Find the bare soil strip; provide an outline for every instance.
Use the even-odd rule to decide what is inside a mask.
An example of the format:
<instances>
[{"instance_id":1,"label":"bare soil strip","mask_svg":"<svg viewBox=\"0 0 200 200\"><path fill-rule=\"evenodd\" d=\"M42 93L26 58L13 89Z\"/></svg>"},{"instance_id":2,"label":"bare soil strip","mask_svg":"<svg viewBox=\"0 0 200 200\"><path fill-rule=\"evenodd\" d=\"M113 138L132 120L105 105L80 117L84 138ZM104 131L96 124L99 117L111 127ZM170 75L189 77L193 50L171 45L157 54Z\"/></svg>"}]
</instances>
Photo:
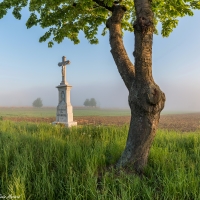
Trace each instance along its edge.
<instances>
[{"instance_id":1,"label":"bare soil strip","mask_svg":"<svg viewBox=\"0 0 200 200\"><path fill-rule=\"evenodd\" d=\"M200 130L200 113L194 113L190 114L182 114L166 115L162 115L160 119L159 128L161 129L165 129L179 131L186 132ZM80 116L78 117L74 117L74 121L78 121L78 125L119 125L119 126L130 123L130 116ZM48 123L55 121L54 117L47 118L37 117L4 117L3 120L9 120L18 122L21 121L39 123L43 122Z\"/></svg>"}]
</instances>

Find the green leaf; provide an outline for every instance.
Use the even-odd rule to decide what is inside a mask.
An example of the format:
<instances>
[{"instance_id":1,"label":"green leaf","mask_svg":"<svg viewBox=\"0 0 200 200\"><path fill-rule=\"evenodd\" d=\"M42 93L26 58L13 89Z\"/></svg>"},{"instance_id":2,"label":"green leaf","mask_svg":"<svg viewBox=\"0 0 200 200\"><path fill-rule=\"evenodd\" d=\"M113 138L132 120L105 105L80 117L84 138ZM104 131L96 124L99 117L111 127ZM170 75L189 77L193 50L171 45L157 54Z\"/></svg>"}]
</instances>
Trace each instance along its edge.
<instances>
[{"instance_id":1,"label":"green leaf","mask_svg":"<svg viewBox=\"0 0 200 200\"><path fill-rule=\"evenodd\" d=\"M13 14L16 19L20 20L21 18L21 13L20 15L21 8L19 7L15 7L13 10L12 14Z\"/></svg>"},{"instance_id":2,"label":"green leaf","mask_svg":"<svg viewBox=\"0 0 200 200\"><path fill-rule=\"evenodd\" d=\"M37 16L35 13L31 13L30 17L29 18L26 23L27 28L31 28L32 26L37 25L38 21Z\"/></svg>"},{"instance_id":3,"label":"green leaf","mask_svg":"<svg viewBox=\"0 0 200 200\"><path fill-rule=\"evenodd\" d=\"M51 48L52 48L54 44L51 40L49 43L48 41L48 47Z\"/></svg>"}]
</instances>

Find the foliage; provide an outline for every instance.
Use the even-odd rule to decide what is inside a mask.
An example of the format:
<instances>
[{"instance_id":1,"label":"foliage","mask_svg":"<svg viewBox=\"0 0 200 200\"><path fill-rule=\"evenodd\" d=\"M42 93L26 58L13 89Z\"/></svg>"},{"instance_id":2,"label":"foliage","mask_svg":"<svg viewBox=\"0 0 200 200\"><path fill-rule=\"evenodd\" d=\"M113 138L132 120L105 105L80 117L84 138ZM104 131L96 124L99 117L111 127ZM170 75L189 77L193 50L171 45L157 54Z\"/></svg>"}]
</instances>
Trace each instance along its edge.
<instances>
[{"instance_id":1,"label":"foliage","mask_svg":"<svg viewBox=\"0 0 200 200\"><path fill-rule=\"evenodd\" d=\"M89 99L91 100L87 99L86 99L83 105L86 106L96 107L97 103L95 99L93 98Z\"/></svg>"},{"instance_id":2,"label":"foliage","mask_svg":"<svg viewBox=\"0 0 200 200\"><path fill-rule=\"evenodd\" d=\"M111 167L118 159L123 149L127 138L128 126L119 127L109 126L80 126L70 129L63 128L57 125L53 126L48 124L18 123L13 123L9 121L0 121L0 175L1 179L0 184L0 194L5 195L20 196L20 200L31 199L112 199L188 199L192 199L196 200L200 199L199 188L200 181L199 176L200 167L199 163L200 157L200 132L180 134L176 132L164 130L159 130L150 151L149 161L142 179L131 173L126 173L121 170L116 173L115 169Z\"/></svg>"},{"instance_id":3,"label":"foliage","mask_svg":"<svg viewBox=\"0 0 200 200\"><path fill-rule=\"evenodd\" d=\"M32 106L33 104L33 107L41 108L43 105L41 98L37 98L37 99L33 101Z\"/></svg>"},{"instance_id":4,"label":"foliage","mask_svg":"<svg viewBox=\"0 0 200 200\"><path fill-rule=\"evenodd\" d=\"M3 0L0 4L0 18L7 14L8 9L13 8L13 14L16 19L21 19L21 15L20 12L22 8L28 6L30 12L30 16L26 23L27 28L31 28L33 26L38 25L45 29L49 28L47 32L39 39L40 43L49 39L48 46L52 47L54 42L61 43L64 38L68 38L76 44L80 42L78 38L80 32L82 31L91 44L97 44L98 40L96 36L98 32L98 29L103 23L105 28L103 30L102 35L106 35L106 29L105 25L107 20L111 15L111 8L113 4L118 3L125 6L127 10L122 23L122 30L133 31L133 22L135 19L135 10L133 0L115 1L117 0L56 0L58 1L50 0L37 1L33 0L12 0ZM166 37L169 35L178 24L179 18L186 15L193 16L193 9L200 9L200 0L152 0L152 8L155 16L154 21L156 27L159 21L162 25L162 35Z\"/></svg>"},{"instance_id":5,"label":"foliage","mask_svg":"<svg viewBox=\"0 0 200 200\"><path fill-rule=\"evenodd\" d=\"M156 23L159 22L162 24L162 30L161 32L163 36L167 37L173 30L173 29L177 27L178 23L180 17L183 17L187 15L189 16L193 16L193 10L196 9L200 9L200 1L198 0L164 0L166 1L160 0L153 0L152 3L152 9L154 13Z\"/></svg>"},{"instance_id":6,"label":"foliage","mask_svg":"<svg viewBox=\"0 0 200 200\"><path fill-rule=\"evenodd\" d=\"M95 107L96 107L97 102L96 101L94 98L91 98L90 101L90 106Z\"/></svg>"},{"instance_id":7,"label":"foliage","mask_svg":"<svg viewBox=\"0 0 200 200\"><path fill-rule=\"evenodd\" d=\"M90 100L88 99L86 99L83 105L85 106L89 106L90 104Z\"/></svg>"}]
</instances>

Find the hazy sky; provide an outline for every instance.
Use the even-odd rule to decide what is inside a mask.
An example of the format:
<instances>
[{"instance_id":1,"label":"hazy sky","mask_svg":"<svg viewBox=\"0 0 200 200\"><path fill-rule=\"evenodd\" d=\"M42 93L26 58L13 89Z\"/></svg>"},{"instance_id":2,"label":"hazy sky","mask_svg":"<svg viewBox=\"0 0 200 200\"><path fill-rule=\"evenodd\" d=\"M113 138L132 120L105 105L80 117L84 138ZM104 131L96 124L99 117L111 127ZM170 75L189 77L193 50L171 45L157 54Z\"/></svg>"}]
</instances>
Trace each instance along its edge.
<instances>
[{"instance_id":1,"label":"hazy sky","mask_svg":"<svg viewBox=\"0 0 200 200\"><path fill-rule=\"evenodd\" d=\"M73 86L71 92L71 101L73 106L82 106L85 99L94 97L101 107L128 107L128 92L118 72L110 51L109 38L108 34L104 37L99 34L99 45L90 45L81 32L80 35L81 43L75 46L70 40L66 39L60 44L55 44L53 48L48 48L47 43L38 43L39 37L43 35L45 31L39 27L34 27L30 29L26 28L25 24L28 17L28 11L24 10L22 20L16 20L9 12L0 22L0 106L31 106L33 101L38 97L42 98L44 106L57 106L58 100L58 92L56 86L60 84L61 80L61 70L57 65L61 60L63 55L72 62L67 67L67 81ZM200 11L196 11L194 17L187 17L180 19L179 25L168 38L164 38L154 35L153 50L153 73L155 81L165 93L167 101L166 100L165 111L173 110L192 111L200 111L200 28L199 23L200 15ZM134 47L134 33L125 33L124 39L124 43L131 60L134 61L132 54Z\"/></svg>"}]
</instances>

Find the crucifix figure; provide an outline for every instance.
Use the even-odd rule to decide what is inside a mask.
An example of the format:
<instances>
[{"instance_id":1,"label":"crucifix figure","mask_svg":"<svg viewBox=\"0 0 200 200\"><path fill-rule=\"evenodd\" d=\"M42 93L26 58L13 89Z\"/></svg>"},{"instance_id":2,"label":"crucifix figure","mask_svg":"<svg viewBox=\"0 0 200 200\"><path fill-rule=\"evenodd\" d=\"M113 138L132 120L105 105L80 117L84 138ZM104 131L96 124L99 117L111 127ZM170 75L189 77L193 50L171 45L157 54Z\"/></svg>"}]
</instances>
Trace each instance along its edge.
<instances>
[{"instance_id":1,"label":"crucifix figure","mask_svg":"<svg viewBox=\"0 0 200 200\"><path fill-rule=\"evenodd\" d=\"M60 83L65 84L66 82L66 65L70 64L70 61L65 59L67 58L64 56L62 58L62 62L59 62L58 65L60 67L62 67L62 82Z\"/></svg>"}]
</instances>

